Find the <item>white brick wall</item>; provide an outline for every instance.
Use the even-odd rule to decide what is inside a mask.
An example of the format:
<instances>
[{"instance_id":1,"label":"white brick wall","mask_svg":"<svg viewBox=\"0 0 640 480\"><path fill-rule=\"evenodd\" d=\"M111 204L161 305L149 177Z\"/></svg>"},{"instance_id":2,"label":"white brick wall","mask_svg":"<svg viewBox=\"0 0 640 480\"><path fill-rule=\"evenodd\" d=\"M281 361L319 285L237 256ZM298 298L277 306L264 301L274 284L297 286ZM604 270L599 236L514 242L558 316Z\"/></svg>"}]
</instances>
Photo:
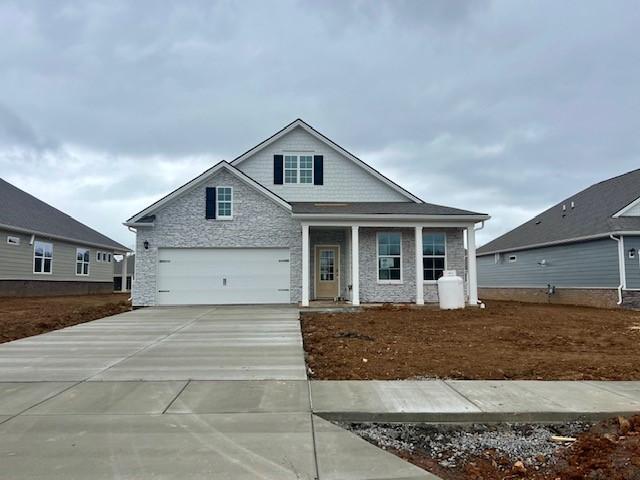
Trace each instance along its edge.
<instances>
[{"instance_id":1,"label":"white brick wall","mask_svg":"<svg viewBox=\"0 0 640 480\"><path fill-rule=\"evenodd\" d=\"M291 302L299 302L301 295L301 228L298 222L292 219L290 213L228 172L221 170L217 175L169 203L156 213L155 228L138 228L136 252L136 278L133 289L133 305L138 306L150 306L155 304L156 292L156 273L158 248L167 247L193 248L198 247L284 247L290 248L291 288ZM233 221L205 220L205 188L215 186L233 186ZM145 251L143 244L146 239L149 243L149 249Z\"/></svg>"},{"instance_id":2,"label":"white brick wall","mask_svg":"<svg viewBox=\"0 0 640 480\"><path fill-rule=\"evenodd\" d=\"M409 199L376 178L347 158L337 152L302 129L298 127L272 144L235 166L249 176L286 200L291 201L410 201ZM324 185L294 184L274 185L273 178L273 155L278 154L286 154L286 152L297 153L309 153L324 156Z\"/></svg>"}]
</instances>

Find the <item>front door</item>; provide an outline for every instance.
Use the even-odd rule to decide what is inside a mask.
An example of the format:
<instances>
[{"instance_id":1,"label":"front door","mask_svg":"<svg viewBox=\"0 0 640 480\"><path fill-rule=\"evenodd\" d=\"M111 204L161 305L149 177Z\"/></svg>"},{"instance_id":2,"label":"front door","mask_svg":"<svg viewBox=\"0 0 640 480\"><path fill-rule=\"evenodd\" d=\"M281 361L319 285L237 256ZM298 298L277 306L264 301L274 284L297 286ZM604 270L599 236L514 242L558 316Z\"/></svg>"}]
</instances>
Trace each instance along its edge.
<instances>
[{"instance_id":1,"label":"front door","mask_svg":"<svg viewBox=\"0 0 640 480\"><path fill-rule=\"evenodd\" d=\"M315 271L316 280L315 283L316 289L315 294L316 298L335 298L339 296L339 246L319 246L316 248Z\"/></svg>"}]
</instances>

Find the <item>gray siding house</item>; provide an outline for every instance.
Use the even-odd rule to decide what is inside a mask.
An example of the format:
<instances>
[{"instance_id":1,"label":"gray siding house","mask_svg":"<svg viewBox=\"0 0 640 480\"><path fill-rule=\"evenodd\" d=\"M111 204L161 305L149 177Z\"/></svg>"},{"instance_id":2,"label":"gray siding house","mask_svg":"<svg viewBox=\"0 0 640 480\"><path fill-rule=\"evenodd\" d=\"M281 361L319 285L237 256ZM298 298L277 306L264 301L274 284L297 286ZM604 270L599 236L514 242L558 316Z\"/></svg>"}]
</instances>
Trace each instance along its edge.
<instances>
[{"instance_id":1,"label":"gray siding house","mask_svg":"<svg viewBox=\"0 0 640 480\"><path fill-rule=\"evenodd\" d=\"M113 293L113 255L127 253L129 249L81 223L62 212L0 178L0 296L35 296Z\"/></svg>"},{"instance_id":2,"label":"gray siding house","mask_svg":"<svg viewBox=\"0 0 640 480\"><path fill-rule=\"evenodd\" d=\"M475 224L489 219L485 214L427 203L393 182L303 121L298 119L230 162L223 161L127 220L124 224L137 231L133 306L193 304L272 303L298 303L307 307L312 300L341 300L357 305L363 302L413 302L419 304L438 301L436 280L448 269L467 278L467 298L472 305L477 303L475 248ZM465 236L469 249L469 272L465 271Z\"/></svg>"},{"instance_id":3,"label":"gray siding house","mask_svg":"<svg viewBox=\"0 0 640 480\"><path fill-rule=\"evenodd\" d=\"M576 304L603 307L638 306L637 296L640 289L640 170L635 170L593 185L553 206L522 225L479 248L477 253L479 293L482 299L505 299Z\"/></svg>"}]
</instances>

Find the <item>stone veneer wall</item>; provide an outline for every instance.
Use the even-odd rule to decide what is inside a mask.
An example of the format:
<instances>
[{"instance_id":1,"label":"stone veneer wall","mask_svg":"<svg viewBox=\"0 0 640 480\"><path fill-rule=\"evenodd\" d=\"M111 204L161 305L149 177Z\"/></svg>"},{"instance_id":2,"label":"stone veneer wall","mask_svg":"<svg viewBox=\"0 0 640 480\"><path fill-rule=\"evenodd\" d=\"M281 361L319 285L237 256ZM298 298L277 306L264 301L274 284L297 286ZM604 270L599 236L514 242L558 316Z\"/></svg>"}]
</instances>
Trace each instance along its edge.
<instances>
[{"instance_id":1,"label":"stone veneer wall","mask_svg":"<svg viewBox=\"0 0 640 480\"><path fill-rule=\"evenodd\" d=\"M487 288L478 288L479 299L484 301L489 300L506 300L523 302L544 303L576 305L605 308L617 308L618 293L616 289L561 288L556 288L555 295L549 296L546 288Z\"/></svg>"},{"instance_id":2,"label":"stone veneer wall","mask_svg":"<svg viewBox=\"0 0 640 480\"><path fill-rule=\"evenodd\" d=\"M415 302L416 296L415 232L414 228L367 228L359 228L360 263L360 301L366 303L389 302ZM399 231L402 236L402 284L391 284L379 283L377 279L377 235L378 231ZM445 232L447 237L447 260L446 265L448 270L456 270L457 275L465 279L465 253L463 235L463 230L454 228L442 229L429 229L425 228L422 233L435 232ZM424 299L426 303L438 301L437 285L433 283L428 284L424 283Z\"/></svg>"},{"instance_id":3,"label":"stone veneer wall","mask_svg":"<svg viewBox=\"0 0 640 480\"><path fill-rule=\"evenodd\" d=\"M291 218L291 214L283 208L225 170L221 170L218 174L185 193L156 212L155 226L151 228L139 228L137 233L135 267L136 277L133 287L133 306L150 306L156 303L156 273L158 248L167 247L188 248L271 247L290 248L291 287L290 296L292 304L301 300L301 261L302 239L300 223ZM205 219L205 187L233 186L233 221ZM143 244L145 240L149 242L149 249L145 250Z\"/></svg>"}]
</instances>

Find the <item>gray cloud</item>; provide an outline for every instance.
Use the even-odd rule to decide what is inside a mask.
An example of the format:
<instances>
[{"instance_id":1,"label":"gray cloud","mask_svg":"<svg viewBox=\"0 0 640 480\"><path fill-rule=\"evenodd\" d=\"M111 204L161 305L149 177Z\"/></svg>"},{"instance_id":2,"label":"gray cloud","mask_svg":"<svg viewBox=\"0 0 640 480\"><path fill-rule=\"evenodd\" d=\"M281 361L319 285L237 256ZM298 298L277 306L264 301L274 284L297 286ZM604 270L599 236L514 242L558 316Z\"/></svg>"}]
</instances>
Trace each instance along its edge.
<instances>
[{"instance_id":1,"label":"gray cloud","mask_svg":"<svg viewBox=\"0 0 640 480\"><path fill-rule=\"evenodd\" d=\"M298 116L429 201L485 211L494 217L479 237L483 242L527 219L537 211L592 183L640 166L640 97L636 91L640 78L640 50L636 40L640 14L635 2L392 1L266 2L195 1L168 2L124 1L4 1L0 6L0 175L129 245L132 239L119 222L222 158L231 159Z\"/></svg>"}]
</instances>

